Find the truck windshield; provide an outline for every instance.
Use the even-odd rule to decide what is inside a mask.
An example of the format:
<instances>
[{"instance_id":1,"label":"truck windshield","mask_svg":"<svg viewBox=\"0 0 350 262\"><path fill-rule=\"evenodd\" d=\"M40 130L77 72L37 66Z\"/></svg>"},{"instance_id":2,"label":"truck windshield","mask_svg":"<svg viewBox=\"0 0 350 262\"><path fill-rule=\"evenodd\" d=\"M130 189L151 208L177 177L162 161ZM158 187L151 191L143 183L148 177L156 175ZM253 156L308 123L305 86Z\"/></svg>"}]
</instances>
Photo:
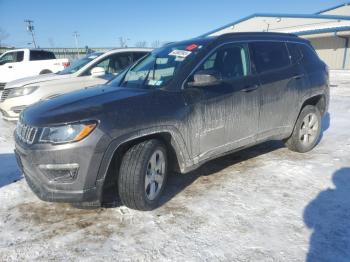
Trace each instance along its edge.
<instances>
[{"instance_id":1,"label":"truck windshield","mask_svg":"<svg viewBox=\"0 0 350 262\"><path fill-rule=\"evenodd\" d=\"M79 70L87 64L98 57L104 53L100 52L95 52L73 62L70 66L63 70L57 73L59 75L73 74Z\"/></svg>"},{"instance_id":2,"label":"truck windshield","mask_svg":"<svg viewBox=\"0 0 350 262\"><path fill-rule=\"evenodd\" d=\"M109 84L123 87L153 89L160 88L168 84L174 77L177 71L187 63L192 60L203 47L207 41L196 41L192 42L170 44L155 50L128 70L122 79L118 77Z\"/></svg>"}]
</instances>

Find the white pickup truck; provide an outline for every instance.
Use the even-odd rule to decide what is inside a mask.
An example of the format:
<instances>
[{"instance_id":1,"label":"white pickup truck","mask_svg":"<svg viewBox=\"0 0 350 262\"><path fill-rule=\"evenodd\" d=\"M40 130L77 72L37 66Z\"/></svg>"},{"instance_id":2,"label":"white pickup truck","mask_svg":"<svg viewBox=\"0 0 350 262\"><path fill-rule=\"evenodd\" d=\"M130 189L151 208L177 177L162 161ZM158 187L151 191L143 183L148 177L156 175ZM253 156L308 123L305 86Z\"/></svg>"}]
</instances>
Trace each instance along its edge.
<instances>
[{"instance_id":1,"label":"white pickup truck","mask_svg":"<svg viewBox=\"0 0 350 262\"><path fill-rule=\"evenodd\" d=\"M56 59L54 53L48 51L36 49L17 49L15 50L7 51L0 56L0 93L4 88L5 84L10 81L25 77L49 73L54 73L60 71L69 66L69 59Z\"/></svg>"}]
</instances>

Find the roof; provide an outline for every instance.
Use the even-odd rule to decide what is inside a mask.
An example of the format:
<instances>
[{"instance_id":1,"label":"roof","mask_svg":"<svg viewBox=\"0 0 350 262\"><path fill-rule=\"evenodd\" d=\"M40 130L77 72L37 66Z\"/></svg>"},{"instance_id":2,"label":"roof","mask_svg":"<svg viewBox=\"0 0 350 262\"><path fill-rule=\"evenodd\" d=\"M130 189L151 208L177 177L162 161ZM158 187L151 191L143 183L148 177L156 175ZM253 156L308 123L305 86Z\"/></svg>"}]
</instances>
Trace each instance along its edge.
<instances>
[{"instance_id":1,"label":"roof","mask_svg":"<svg viewBox=\"0 0 350 262\"><path fill-rule=\"evenodd\" d=\"M342 7L350 5L350 2L345 3L341 4L325 9L320 11L314 14L320 14L328 12L334 10L338 9Z\"/></svg>"},{"instance_id":2,"label":"roof","mask_svg":"<svg viewBox=\"0 0 350 262\"><path fill-rule=\"evenodd\" d=\"M350 16L329 15L311 14L289 14L267 13L256 13L238 20L232 23L223 26L207 33L201 36L217 35L217 34L235 31L264 31L267 25L271 31L284 32L296 32L303 28L303 31L310 30L314 30L322 28L326 26L330 28L335 27L350 26ZM253 25L252 21L257 20ZM289 25L282 25L283 23ZM298 23L295 23L297 19ZM248 26L249 22L251 24ZM234 29L232 28L237 27Z\"/></svg>"},{"instance_id":3,"label":"roof","mask_svg":"<svg viewBox=\"0 0 350 262\"><path fill-rule=\"evenodd\" d=\"M343 31L350 31L350 26L345 26L343 27L327 28L312 30L296 32L294 33L299 36L306 35L316 34L329 33L335 33Z\"/></svg>"}]
</instances>

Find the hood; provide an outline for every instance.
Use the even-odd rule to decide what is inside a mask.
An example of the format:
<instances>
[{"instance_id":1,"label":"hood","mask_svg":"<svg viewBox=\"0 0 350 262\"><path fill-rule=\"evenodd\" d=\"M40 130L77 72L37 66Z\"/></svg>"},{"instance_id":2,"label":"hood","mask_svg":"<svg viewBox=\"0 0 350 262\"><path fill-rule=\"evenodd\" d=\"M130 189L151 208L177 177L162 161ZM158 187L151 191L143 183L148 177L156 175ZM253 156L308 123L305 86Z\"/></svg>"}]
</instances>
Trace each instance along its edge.
<instances>
[{"instance_id":1,"label":"hood","mask_svg":"<svg viewBox=\"0 0 350 262\"><path fill-rule=\"evenodd\" d=\"M38 126L36 127L86 120L90 120L114 109L115 110L122 101L127 103L129 99L137 96L141 96L150 93L150 90L140 89L136 89L115 87L106 85L103 85L77 91L63 95L47 100L39 102L27 108L21 116L26 123L32 126Z\"/></svg>"},{"instance_id":2,"label":"hood","mask_svg":"<svg viewBox=\"0 0 350 262\"><path fill-rule=\"evenodd\" d=\"M71 78L72 76L72 74L62 75L60 75L52 73L53 74L47 74L34 76L22 78L9 82L6 84L5 89L17 87L21 87L25 85L33 84L43 82L57 80Z\"/></svg>"}]
</instances>

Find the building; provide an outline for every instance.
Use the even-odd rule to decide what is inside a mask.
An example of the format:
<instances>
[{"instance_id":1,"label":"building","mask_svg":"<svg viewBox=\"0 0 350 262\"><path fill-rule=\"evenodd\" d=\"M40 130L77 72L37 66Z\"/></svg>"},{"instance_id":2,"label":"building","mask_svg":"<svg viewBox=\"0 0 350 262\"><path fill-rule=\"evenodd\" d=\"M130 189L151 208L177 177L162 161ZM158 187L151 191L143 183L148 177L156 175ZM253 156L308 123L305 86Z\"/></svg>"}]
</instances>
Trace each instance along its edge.
<instances>
[{"instance_id":1,"label":"building","mask_svg":"<svg viewBox=\"0 0 350 262\"><path fill-rule=\"evenodd\" d=\"M218 35L233 32L242 32L263 31L276 32L293 33L310 40L319 55L328 65L332 69L343 69L350 70L350 52L349 48L350 28L350 3L346 3L312 14L287 14L257 13L244 18L207 33L204 35Z\"/></svg>"}]
</instances>

